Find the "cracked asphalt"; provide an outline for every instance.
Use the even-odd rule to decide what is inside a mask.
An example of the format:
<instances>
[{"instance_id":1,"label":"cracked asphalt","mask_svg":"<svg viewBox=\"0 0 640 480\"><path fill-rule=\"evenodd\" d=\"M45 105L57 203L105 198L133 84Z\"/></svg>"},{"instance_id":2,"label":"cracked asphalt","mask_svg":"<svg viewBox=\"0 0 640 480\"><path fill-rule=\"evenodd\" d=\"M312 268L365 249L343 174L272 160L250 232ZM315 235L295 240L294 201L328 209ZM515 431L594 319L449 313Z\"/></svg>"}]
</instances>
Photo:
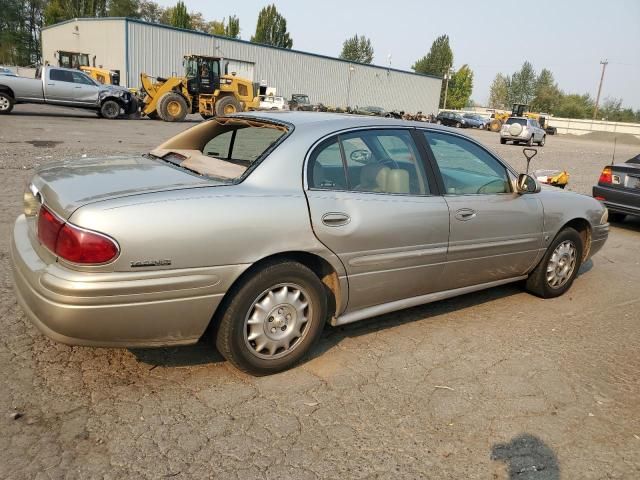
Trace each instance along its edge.
<instances>
[{"instance_id":1,"label":"cracked asphalt","mask_svg":"<svg viewBox=\"0 0 640 480\"><path fill-rule=\"evenodd\" d=\"M146 120L100 120L92 114L57 108L18 105L12 115L0 117L0 427L0 479L119 479L199 478L232 479L463 479L640 479L640 251L640 219L613 225L608 243L582 270L571 290L560 299L540 300L511 285L407 310L339 328L327 328L307 362L288 372L260 379L241 374L225 363L207 338L193 347L162 349L97 349L59 345L40 335L25 318L14 297L8 248L13 220L21 213L21 193L35 166L58 159L145 151L192 124L171 124ZM534 162L536 168L567 168L572 175L570 189L588 194L603 165L611 161L612 144L560 136L551 137ZM519 148L499 145L495 133L471 132L519 168L524 166ZM637 153L640 146L618 144L616 157L623 160Z\"/></svg>"}]
</instances>

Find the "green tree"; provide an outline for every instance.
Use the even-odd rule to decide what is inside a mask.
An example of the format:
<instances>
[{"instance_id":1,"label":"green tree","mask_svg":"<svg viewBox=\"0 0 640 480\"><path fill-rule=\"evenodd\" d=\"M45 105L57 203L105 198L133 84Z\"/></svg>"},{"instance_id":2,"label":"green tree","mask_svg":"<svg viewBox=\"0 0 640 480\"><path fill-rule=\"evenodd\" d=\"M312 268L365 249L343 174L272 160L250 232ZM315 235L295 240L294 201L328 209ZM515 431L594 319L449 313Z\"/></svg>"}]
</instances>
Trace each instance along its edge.
<instances>
[{"instance_id":1,"label":"green tree","mask_svg":"<svg viewBox=\"0 0 640 480\"><path fill-rule=\"evenodd\" d=\"M44 8L44 0L0 0L0 63L23 66L36 64L41 60L40 47L40 30L43 26Z\"/></svg>"},{"instance_id":2,"label":"green tree","mask_svg":"<svg viewBox=\"0 0 640 480\"><path fill-rule=\"evenodd\" d=\"M508 76L498 73L494 79L490 87L490 92L488 106L495 109L507 109L510 102L510 79Z\"/></svg>"},{"instance_id":3,"label":"green tree","mask_svg":"<svg viewBox=\"0 0 640 480\"><path fill-rule=\"evenodd\" d=\"M344 41L342 51L340 55L340 58L350 61L368 64L372 63L374 55L374 51L370 39L364 36L359 36L357 34L352 37Z\"/></svg>"},{"instance_id":4,"label":"green tree","mask_svg":"<svg viewBox=\"0 0 640 480\"><path fill-rule=\"evenodd\" d=\"M415 62L412 68L416 73L439 76L444 78L448 73L453 64L453 53L449 43L449 39L448 35L441 35L433 42L429 51L425 56ZM445 86L446 82L443 81L441 90L440 101L440 105L443 105Z\"/></svg>"},{"instance_id":5,"label":"green tree","mask_svg":"<svg viewBox=\"0 0 640 480\"><path fill-rule=\"evenodd\" d=\"M255 35L251 36L251 42L275 46L278 47L292 49L293 42L287 29L286 19L277 11L275 5L271 5L263 8L260 12L258 18Z\"/></svg>"},{"instance_id":6,"label":"green tree","mask_svg":"<svg viewBox=\"0 0 640 480\"><path fill-rule=\"evenodd\" d=\"M240 38L240 26L238 17L234 15L229 17L228 23L226 23L226 19L219 21L215 20L209 23L209 30L211 34L217 35L224 36L232 38Z\"/></svg>"},{"instance_id":7,"label":"green tree","mask_svg":"<svg viewBox=\"0 0 640 480\"><path fill-rule=\"evenodd\" d=\"M140 17L139 10L140 5L138 0L109 0L108 7L108 15L111 17L123 17L136 18Z\"/></svg>"},{"instance_id":8,"label":"green tree","mask_svg":"<svg viewBox=\"0 0 640 480\"><path fill-rule=\"evenodd\" d=\"M440 76L442 77L446 74L448 70L453 64L453 53L450 47L448 35L441 35L433 42L427 55L416 61L412 67L415 72L430 75Z\"/></svg>"},{"instance_id":9,"label":"green tree","mask_svg":"<svg viewBox=\"0 0 640 480\"><path fill-rule=\"evenodd\" d=\"M44 7L44 16L45 24L49 25L73 18L86 17L95 17L106 16L108 11L107 4L107 0L42 0Z\"/></svg>"},{"instance_id":10,"label":"green tree","mask_svg":"<svg viewBox=\"0 0 640 480\"><path fill-rule=\"evenodd\" d=\"M190 26L189 28L193 30L207 33L211 30L210 22L205 21L203 14L200 12L191 12L189 15Z\"/></svg>"},{"instance_id":11,"label":"green tree","mask_svg":"<svg viewBox=\"0 0 640 480\"><path fill-rule=\"evenodd\" d=\"M178 28L189 29L191 28L191 22L189 14L187 10L186 6L183 1L179 0L171 12L170 25Z\"/></svg>"},{"instance_id":12,"label":"green tree","mask_svg":"<svg viewBox=\"0 0 640 480\"><path fill-rule=\"evenodd\" d=\"M143 20L152 23L159 23L165 10L160 5L155 2L151 0L140 0L139 5L139 17Z\"/></svg>"},{"instance_id":13,"label":"green tree","mask_svg":"<svg viewBox=\"0 0 640 480\"><path fill-rule=\"evenodd\" d=\"M533 99L535 95L536 83L537 78L531 62L525 61L519 71L513 74L511 78L510 95L511 103L520 103L529 104Z\"/></svg>"},{"instance_id":14,"label":"green tree","mask_svg":"<svg viewBox=\"0 0 640 480\"><path fill-rule=\"evenodd\" d=\"M453 73L449 82L449 86L447 98L447 108L460 109L464 108L469 102L473 88L473 72L468 65L464 64L457 72Z\"/></svg>"},{"instance_id":15,"label":"green tree","mask_svg":"<svg viewBox=\"0 0 640 480\"><path fill-rule=\"evenodd\" d=\"M552 72L547 69L542 69L536 80L534 92L535 94L531 104L532 110L540 112L553 112L559 103L562 95L554 79Z\"/></svg>"},{"instance_id":16,"label":"green tree","mask_svg":"<svg viewBox=\"0 0 640 480\"><path fill-rule=\"evenodd\" d=\"M559 103L554 112L554 115L559 117L585 119L592 117L594 107L594 103L589 94L580 95L578 94L566 94L562 95Z\"/></svg>"}]
</instances>

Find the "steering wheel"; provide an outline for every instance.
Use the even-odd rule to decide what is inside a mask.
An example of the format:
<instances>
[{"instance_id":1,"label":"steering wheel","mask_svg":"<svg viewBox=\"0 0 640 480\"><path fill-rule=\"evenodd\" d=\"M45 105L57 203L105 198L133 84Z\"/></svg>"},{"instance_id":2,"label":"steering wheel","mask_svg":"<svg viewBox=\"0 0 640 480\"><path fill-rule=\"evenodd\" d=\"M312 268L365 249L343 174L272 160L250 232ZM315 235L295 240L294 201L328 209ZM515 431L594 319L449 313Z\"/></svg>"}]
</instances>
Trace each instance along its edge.
<instances>
[{"instance_id":1,"label":"steering wheel","mask_svg":"<svg viewBox=\"0 0 640 480\"><path fill-rule=\"evenodd\" d=\"M478 194L483 193L487 193L485 190L488 186L495 183L499 183L504 186L504 180L500 179L494 179L481 186L477 191Z\"/></svg>"}]
</instances>

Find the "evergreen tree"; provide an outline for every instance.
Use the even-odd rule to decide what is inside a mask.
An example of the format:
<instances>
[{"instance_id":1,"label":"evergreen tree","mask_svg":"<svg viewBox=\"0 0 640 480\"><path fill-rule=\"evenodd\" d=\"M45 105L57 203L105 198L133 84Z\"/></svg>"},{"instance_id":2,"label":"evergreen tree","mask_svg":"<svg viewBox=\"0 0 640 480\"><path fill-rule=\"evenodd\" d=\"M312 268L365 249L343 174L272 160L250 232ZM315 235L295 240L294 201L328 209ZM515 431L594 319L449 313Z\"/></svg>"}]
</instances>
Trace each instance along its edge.
<instances>
[{"instance_id":1,"label":"evergreen tree","mask_svg":"<svg viewBox=\"0 0 640 480\"><path fill-rule=\"evenodd\" d=\"M263 8L260 12L258 18L255 35L251 36L251 42L291 49L294 44L287 29L286 19L277 12L275 5L271 5Z\"/></svg>"},{"instance_id":2,"label":"evergreen tree","mask_svg":"<svg viewBox=\"0 0 640 480\"><path fill-rule=\"evenodd\" d=\"M179 0L176 5L173 9L171 13L170 24L173 26L178 28L189 29L191 28L191 20L188 12L186 6L183 1Z\"/></svg>"},{"instance_id":3,"label":"evergreen tree","mask_svg":"<svg viewBox=\"0 0 640 480\"><path fill-rule=\"evenodd\" d=\"M370 39L364 36L358 36L357 34L352 37L344 41L342 51L340 55L340 58L354 62L369 64L373 63L374 51Z\"/></svg>"}]
</instances>

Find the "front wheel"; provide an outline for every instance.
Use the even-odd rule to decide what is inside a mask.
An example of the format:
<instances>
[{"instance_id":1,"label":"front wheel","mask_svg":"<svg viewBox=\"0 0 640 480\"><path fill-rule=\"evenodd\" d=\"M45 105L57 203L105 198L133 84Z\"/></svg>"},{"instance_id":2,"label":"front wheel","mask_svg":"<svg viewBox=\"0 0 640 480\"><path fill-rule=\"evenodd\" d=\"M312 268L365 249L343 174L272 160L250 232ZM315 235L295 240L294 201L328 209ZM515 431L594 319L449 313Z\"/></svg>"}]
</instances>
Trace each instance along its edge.
<instances>
[{"instance_id":1,"label":"front wheel","mask_svg":"<svg viewBox=\"0 0 640 480\"><path fill-rule=\"evenodd\" d=\"M624 221L626 217L626 214L618 212L615 212L609 211L608 218L610 222L612 222L619 223Z\"/></svg>"},{"instance_id":2,"label":"front wheel","mask_svg":"<svg viewBox=\"0 0 640 480\"><path fill-rule=\"evenodd\" d=\"M113 100L106 100L101 106L100 111L100 115L104 118L112 120L118 118L120 112L121 106L117 101Z\"/></svg>"},{"instance_id":3,"label":"front wheel","mask_svg":"<svg viewBox=\"0 0 640 480\"><path fill-rule=\"evenodd\" d=\"M549 247L543 258L527 279L526 284L527 290L536 295L543 298L553 298L562 295L571 287L580 267L584 249L582 238L575 229L566 226L556 237Z\"/></svg>"},{"instance_id":4,"label":"front wheel","mask_svg":"<svg viewBox=\"0 0 640 480\"><path fill-rule=\"evenodd\" d=\"M461 123L460 122L456 122L455 126L456 128L460 128L461 127Z\"/></svg>"},{"instance_id":5,"label":"front wheel","mask_svg":"<svg viewBox=\"0 0 640 480\"><path fill-rule=\"evenodd\" d=\"M220 353L237 368L251 374L262 375L274 373L290 368L301 360L318 338L325 324L327 312L327 300L322 282L310 269L298 263L287 261L268 265L250 277L231 293L221 316L215 343Z\"/></svg>"},{"instance_id":6,"label":"front wheel","mask_svg":"<svg viewBox=\"0 0 640 480\"><path fill-rule=\"evenodd\" d=\"M233 96L226 96L216 100L214 108L216 116L223 116L228 115L242 111L242 106L238 100Z\"/></svg>"},{"instance_id":7,"label":"front wheel","mask_svg":"<svg viewBox=\"0 0 640 480\"><path fill-rule=\"evenodd\" d=\"M533 139L534 141L533 137L533 133L530 138L527 140L526 145L530 147L533 146Z\"/></svg>"},{"instance_id":8,"label":"front wheel","mask_svg":"<svg viewBox=\"0 0 640 480\"><path fill-rule=\"evenodd\" d=\"M545 145L546 139L546 135L543 135L539 143L539 146L542 147Z\"/></svg>"}]
</instances>

